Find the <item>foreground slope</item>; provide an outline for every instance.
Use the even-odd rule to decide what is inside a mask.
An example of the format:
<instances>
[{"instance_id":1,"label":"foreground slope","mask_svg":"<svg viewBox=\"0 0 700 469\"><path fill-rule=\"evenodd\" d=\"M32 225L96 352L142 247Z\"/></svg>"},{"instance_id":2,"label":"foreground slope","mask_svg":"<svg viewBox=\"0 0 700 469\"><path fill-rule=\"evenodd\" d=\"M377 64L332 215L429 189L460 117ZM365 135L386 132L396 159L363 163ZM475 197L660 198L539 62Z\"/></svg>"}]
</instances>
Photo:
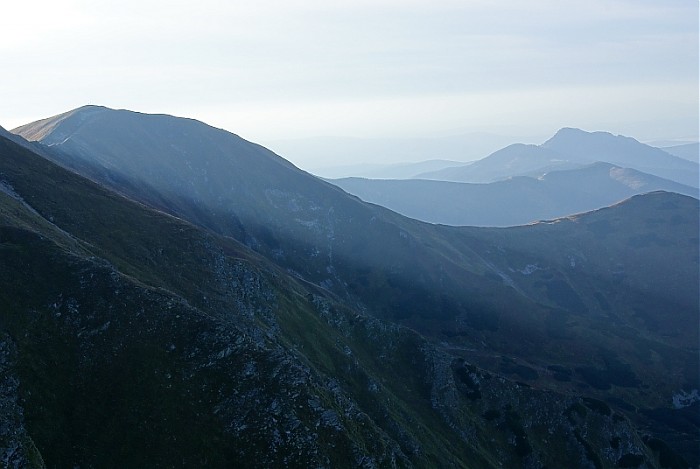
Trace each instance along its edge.
<instances>
[{"instance_id":1,"label":"foreground slope","mask_svg":"<svg viewBox=\"0 0 700 469\"><path fill-rule=\"evenodd\" d=\"M538 178L518 177L487 184L475 184L430 180L387 180L352 178L329 180L335 185L365 201L381 205L409 217L428 222L451 225L490 226L509 226L526 224L535 221L560 217L596 209L611 205L637 194L660 190L698 197L698 189L629 169L617 167L606 163L597 163L580 169L561 171L553 171Z\"/></svg>"},{"instance_id":2,"label":"foreground slope","mask_svg":"<svg viewBox=\"0 0 700 469\"><path fill-rule=\"evenodd\" d=\"M349 300L356 299L387 319L407 319L417 327L427 326L442 316L453 314L451 305L441 306L441 297L457 294L476 309L480 300L472 284L498 289L502 281L488 274L490 269L475 252L463 251L458 258L442 246L433 227L412 221L380 207L367 205L338 188L300 170L269 151L229 133L195 121L159 115L148 115L96 107L87 107L23 128L21 135L39 139L55 161L134 199L240 241L302 278L327 288ZM523 299L515 293L505 292L504 300L516 304ZM396 290L392 296L386 296L387 288Z\"/></svg>"},{"instance_id":3,"label":"foreground slope","mask_svg":"<svg viewBox=\"0 0 700 469\"><path fill-rule=\"evenodd\" d=\"M379 321L339 303L323 289L299 283L237 242L202 231L185 222L128 201L50 163L10 141L0 138L0 369L0 458L7 467L174 467L273 467L486 467L530 465L579 466L636 461L655 467L659 458L625 416L607 411L603 402L529 388L483 370L409 330Z\"/></svg>"},{"instance_id":4,"label":"foreground slope","mask_svg":"<svg viewBox=\"0 0 700 469\"><path fill-rule=\"evenodd\" d=\"M697 374L698 268L698 200L666 193L644 195L608 210L580 216L575 223L566 220L506 230L442 227L423 224L361 201L291 166L272 153L235 136L194 121L87 107L37 125L37 130L51 123L53 131L41 137L51 158L137 200L244 243L287 274L333 292L344 305L387 321L409 326L445 346L450 355L532 387L606 402L606 406L628 417L651 435L651 445L659 451L657 440L674 445L667 454L679 453L694 465L697 422L683 420L694 404L674 410L674 399L699 387ZM464 396L484 396L484 390L464 376ZM433 402L431 408L442 408L454 420L453 406L441 407ZM533 246L532 238L547 240L545 247ZM457 361L453 373L463 373ZM509 415L502 409L496 415Z\"/></svg>"}]
</instances>

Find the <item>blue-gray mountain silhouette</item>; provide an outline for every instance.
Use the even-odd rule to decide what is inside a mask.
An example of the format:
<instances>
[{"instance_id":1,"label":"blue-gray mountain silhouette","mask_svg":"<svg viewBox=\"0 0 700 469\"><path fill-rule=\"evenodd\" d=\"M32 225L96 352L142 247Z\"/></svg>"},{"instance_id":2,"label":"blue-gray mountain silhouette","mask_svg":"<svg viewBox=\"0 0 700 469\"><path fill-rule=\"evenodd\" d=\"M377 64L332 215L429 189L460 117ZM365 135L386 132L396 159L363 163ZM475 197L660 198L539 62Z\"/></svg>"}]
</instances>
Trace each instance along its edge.
<instances>
[{"instance_id":1,"label":"blue-gray mountain silhouette","mask_svg":"<svg viewBox=\"0 0 700 469\"><path fill-rule=\"evenodd\" d=\"M540 220L556 218L609 206L637 194L661 190L687 195L698 198L698 189L631 169L618 167L608 163L595 163L578 169L551 171L538 178L519 176L496 182L480 184L417 179L403 180L389 180L354 178L335 179L329 181L365 201L381 205L409 217L428 222L451 225L490 226L512 226L530 223Z\"/></svg>"},{"instance_id":2,"label":"blue-gray mountain silhouette","mask_svg":"<svg viewBox=\"0 0 700 469\"><path fill-rule=\"evenodd\" d=\"M616 136L606 132L587 132L577 129L563 128L551 138L541 145L511 145L469 165L443 169L435 172L419 174L416 178L434 179L461 182L491 182L515 176L538 176L556 169L570 169L597 162L607 162L620 167L633 169L694 187L698 187L698 164L672 155L660 149L643 144L632 138L621 136Z\"/></svg>"}]
</instances>

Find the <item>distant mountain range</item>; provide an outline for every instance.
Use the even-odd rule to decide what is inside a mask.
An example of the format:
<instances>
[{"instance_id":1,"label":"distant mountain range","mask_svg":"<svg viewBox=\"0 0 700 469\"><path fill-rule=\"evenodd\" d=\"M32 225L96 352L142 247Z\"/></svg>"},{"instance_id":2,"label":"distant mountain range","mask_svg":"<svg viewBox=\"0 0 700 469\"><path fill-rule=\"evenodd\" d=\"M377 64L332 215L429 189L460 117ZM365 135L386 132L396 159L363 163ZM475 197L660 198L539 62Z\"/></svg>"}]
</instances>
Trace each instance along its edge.
<instances>
[{"instance_id":1,"label":"distant mountain range","mask_svg":"<svg viewBox=\"0 0 700 469\"><path fill-rule=\"evenodd\" d=\"M695 198L667 192L648 193L593 212L515 228L483 228L430 225L365 202L297 168L265 148L194 120L89 106L15 129L14 142L0 135L0 385L0 460L19 467L394 467L684 467L697 465L699 364L699 207ZM607 176L614 187L653 183L647 176L607 164L584 168Z\"/></svg>"},{"instance_id":2,"label":"distant mountain range","mask_svg":"<svg viewBox=\"0 0 700 469\"><path fill-rule=\"evenodd\" d=\"M604 132L587 132L577 129L565 128L541 145L531 145L515 144L507 147L471 164L419 174L415 178L463 182L483 183L496 181L516 176L539 176L552 170L571 169L597 162L606 162L620 167L633 169L693 187L699 187L699 174L698 163L674 156L660 149L643 144L629 137L617 136Z\"/></svg>"},{"instance_id":3,"label":"distant mountain range","mask_svg":"<svg viewBox=\"0 0 700 469\"><path fill-rule=\"evenodd\" d=\"M659 190L671 191L698 198L698 165L632 139L600 132L590 133L574 129L563 129L542 145L513 144L473 163L418 174L412 179L397 180L348 178L329 181L368 202L375 203L422 221L452 225L493 226L511 226L593 210L610 205L636 194ZM665 179L654 174L672 176L675 180ZM457 183L453 181L470 181L470 183ZM692 184L681 184L678 179ZM649 173L633 168L643 168ZM621 162L630 166L620 166Z\"/></svg>"},{"instance_id":4,"label":"distant mountain range","mask_svg":"<svg viewBox=\"0 0 700 469\"><path fill-rule=\"evenodd\" d=\"M577 169L552 171L538 178L519 176L487 184L475 184L415 179L395 180L349 178L329 181L365 201L380 205L412 218L428 222L451 225L490 226L511 226L525 224L540 220L556 218L609 206L637 194L661 190L687 195L698 198L698 189L630 169L622 168L606 163L596 163Z\"/></svg>"}]
</instances>

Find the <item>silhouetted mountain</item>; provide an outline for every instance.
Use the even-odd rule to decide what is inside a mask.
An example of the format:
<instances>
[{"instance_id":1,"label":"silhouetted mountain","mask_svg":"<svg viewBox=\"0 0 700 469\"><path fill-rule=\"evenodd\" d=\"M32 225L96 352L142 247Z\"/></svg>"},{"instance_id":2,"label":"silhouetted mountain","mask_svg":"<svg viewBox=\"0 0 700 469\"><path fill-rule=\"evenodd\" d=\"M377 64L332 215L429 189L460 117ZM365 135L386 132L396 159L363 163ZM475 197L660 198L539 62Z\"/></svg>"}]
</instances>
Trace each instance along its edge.
<instances>
[{"instance_id":1,"label":"silhouetted mountain","mask_svg":"<svg viewBox=\"0 0 700 469\"><path fill-rule=\"evenodd\" d=\"M515 176L533 175L538 176L554 169L566 169L579 167L580 163L568 162L564 156L536 145L513 144L495 152L487 157L467 165L462 165L431 172L417 174L416 179L429 179L459 182L484 183L492 182Z\"/></svg>"},{"instance_id":2,"label":"silhouetted mountain","mask_svg":"<svg viewBox=\"0 0 700 469\"><path fill-rule=\"evenodd\" d=\"M688 161L669 154L660 149L643 144L630 137L616 136L606 132L585 132L578 129L564 128L559 131L550 139L544 143L541 147L556 151L567 156L570 160L583 162L594 161L603 161L634 169L696 187L699 185L698 165Z\"/></svg>"},{"instance_id":3,"label":"silhouetted mountain","mask_svg":"<svg viewBox=\"0 0 700 469\"><path fill-rule=\"evenodd\" d=\"M301 171L260 146L192 120L89 107L20 128L21 134L41 141L50 158L136 200L193 223L206 230L130 203L11 146L5 151L14 156L0 170L13 205L3 210L13 227L38 232L29 221L60 228L98 259L102 257L136 284L172 292L205 316L244 328L248 337L269 341L309 369L309 389L282 388L280 402L255 397L263 386L271 397L298 374L278 374L271 359L245 379L259 379L253 391L228 387L245 372L246 352L233 348L229 378L207 374L214 351L201 361L176 362L214 380L209 388L239 389L193 410L208 416L226 410L224 431L214 422L212 433L233 456L217 454L221 461L240 461L265 455L257 464L281 464L293 445L269 452L277 427L268 423L294 409L296 391L307 404L279 433L283 442L301 437L299 464L323 464L366 457L380 465L393 458L403 465L520 466L528 462L555 467L626 464L632 458L657 467L660 450L674 458L676 452L696 464L697 424L678 425L693 408L671 409L674 396L685 400L698 385L698 200L673 194L655 192L594 213L513 229L480 229L426 225L362 201ZM71 290L41 293L46 277L31 275L20 290L0 289L29 316L33 297L42 305L74 295ZM82 340L99 340L99 334L76 334L104 326L65 328L69 346L80 351ZM22 348L32 357L52 323L42 320ZM207 350L211 334L185 335L183 350ZM25 244L11 251L16 267L32 263L33 247ZM164 376L167 360L143 367L143 376ZM354 416L362 414L374 422L366 434ZM238 259L249 267L234 276L229 266ZM13 212L23 202L33 209L17 220ZM257 405L266 406L259 420L247 412ZM86 304L120 304L117 300L85 299ZM275 288L259 288L253 270ZM59 316L72 325L69 302ZM174 364L170 376L191 376ZM150 396L164 381L142 390ZM215 345L226 358L227 341ZM125 305L128 311L140 311L138 302ZM42 442L51 438L51 427L45 427ZM55 275L73 264L62 262ZM54 451L73 451L57 443ZM88 424L79 434L96 431ZM317 416L325 422L316 433ZM187 397L188 384L177 388ZM386 394L375 396L375 385ZM53 355L65 355L57 345Z\"/></svg>"},{"instance_id":4,"label":"silhouetted mountain","mask_svg":"<svg viewBox=\"0 0 700 469\"><path fill-rule=\"evenodd\" d=\"M539 178L518 177L487 184L458 183L432 180L386 180L353 178L328 180L336 185L367 202L378 204L412 218L428 222L459 226L513 226L545 219L556 218L609 206L637 194L660 190L698 197L698 189L629 169L621 168L605 163L596 163L580 169L550 172Z\"/></svg>"},{"instance_id":5,"label":"silhouetted mountain","mask_svg":"<svg viewBox=\"0 0 700 469\"><path fill-rule=\"evenodd\" d=\"M416 178L443 180L457 182L492 182L516 176L539 176L552 170L571 169L597 162L606 162L620 167L629 168L698 188L698 164L671 155L657 148L645 145L629 137L617 136L604 132L595 132L591 133L576 129L564 128L543 144L538 146L517 144L509 146L467 166L448 168L434 172L419 174Z\"/></svg>"}]
</instances>

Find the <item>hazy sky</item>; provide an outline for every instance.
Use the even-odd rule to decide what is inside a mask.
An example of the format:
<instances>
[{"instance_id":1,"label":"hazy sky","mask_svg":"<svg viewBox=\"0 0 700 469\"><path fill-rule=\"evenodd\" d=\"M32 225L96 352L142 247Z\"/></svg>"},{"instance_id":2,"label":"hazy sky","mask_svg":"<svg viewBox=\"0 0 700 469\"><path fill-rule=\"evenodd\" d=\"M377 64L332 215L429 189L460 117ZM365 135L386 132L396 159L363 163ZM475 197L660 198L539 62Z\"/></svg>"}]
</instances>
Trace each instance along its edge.
<instances>
[{"instance_id":1,"label":"hazy sky","mask_svg":"<svg viewBox=\"0 0 700 469\"><path fill-rule=\"evenodd\" d=\"M0 29L0 125L7 128L88 104L193 117L261 143L278 139L329 135L363 137L447 135L477 131L546 135L565 125L623 133L643 140L698 137L698 0L506 0L497 2L482 0L403 0L165 1L23 0L2 4L3 25Z\"/></svg>"}]
</instances>

